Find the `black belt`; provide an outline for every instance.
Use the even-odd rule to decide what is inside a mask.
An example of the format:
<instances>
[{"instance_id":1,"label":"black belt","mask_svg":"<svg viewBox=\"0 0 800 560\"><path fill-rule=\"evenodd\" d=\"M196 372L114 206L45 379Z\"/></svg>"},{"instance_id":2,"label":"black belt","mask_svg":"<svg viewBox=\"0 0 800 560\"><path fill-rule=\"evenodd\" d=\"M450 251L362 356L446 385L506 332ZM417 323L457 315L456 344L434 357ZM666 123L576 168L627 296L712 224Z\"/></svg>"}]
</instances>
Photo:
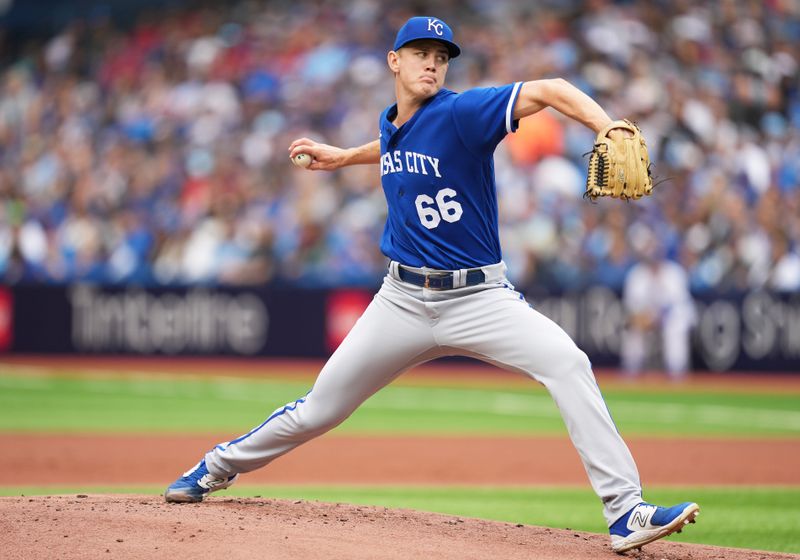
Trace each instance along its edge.
<instances>
[{"instance_id":1,"label":"black belt","mask_svg":"<svg viewBox=\"0 0 800 560\"><path fill-rule=\"evenodd\" d=\"M439 271L424 273L420 273L410 270L402 265L398 265L398 275L401 281L434 290L449 290L454 288L454 273L449 271ZM478 285L485 282L486 278L482 269L469 269L466 274L466 283L462 287Z\"/></svg>"}]
</instances>

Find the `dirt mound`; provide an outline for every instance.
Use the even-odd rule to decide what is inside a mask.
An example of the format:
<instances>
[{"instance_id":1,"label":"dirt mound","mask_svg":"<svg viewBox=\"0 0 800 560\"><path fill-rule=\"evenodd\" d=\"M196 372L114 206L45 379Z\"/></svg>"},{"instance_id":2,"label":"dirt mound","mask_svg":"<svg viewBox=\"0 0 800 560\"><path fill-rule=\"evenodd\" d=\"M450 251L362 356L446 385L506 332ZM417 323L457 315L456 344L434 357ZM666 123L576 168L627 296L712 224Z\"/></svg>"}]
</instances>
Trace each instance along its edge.
<instances>
[{"instance_id":1,"label":"dirt mound","mask_svg":"<svg viewBox=\"0 0 800 560\"><path fill-rule=\"evenodd\" d=\"M120 495L116 496L79 495L69 496L0 498L0 547L4 559L138 559L223 558L229 560L259 558L305 560L336 559L403 560L421 558L452 560L497 558L512 559L624 559L610 551L608 536L572 531L511 524L413 511L317 502L213 497L203 504L165 504L160 497ZM796 558L800 556L664 542L650 544L641 552L629 553L626 558L661 560L724 558L728 560Z\"/></svg>"}]
</instances>

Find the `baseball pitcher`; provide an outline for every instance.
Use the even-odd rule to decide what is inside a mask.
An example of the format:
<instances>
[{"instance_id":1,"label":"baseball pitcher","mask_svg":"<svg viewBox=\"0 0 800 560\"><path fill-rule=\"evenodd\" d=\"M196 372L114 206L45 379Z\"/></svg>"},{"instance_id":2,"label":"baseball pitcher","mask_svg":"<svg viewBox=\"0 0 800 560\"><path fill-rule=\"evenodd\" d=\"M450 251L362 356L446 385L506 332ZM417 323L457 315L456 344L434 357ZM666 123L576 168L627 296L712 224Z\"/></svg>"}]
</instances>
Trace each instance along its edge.
<instances>
[{"instance_id":1,"label":"baseball pitcher","mask_svg":"<svg viewBox=\"0 0 800 560\"><path fill-rule=\"evenodd\" d=\"M666 508L644 503L637 468L608 411L586 356L559 326L532 308L507 280L498 237L498 209L492 155L501 139L516 130L519 120L548 106L599 133L590 161L587 197L607 196L636 199L652 190L646 147L637 127L628 121L613 121L595 101L562 79L535 80L456 93L443 87L450 60L461 54L449 25L436 17L413 17L400 29L386 62L395 79L396 101L379 116L379 139L357 148L342 149L303 138L291 143L289 157L310 170L330 170L353 164L379 163L381 181L389 211L380 247L390 261L384 283L365 312L323 368L309 394L278 409L260 425L236 439L219 444L164 492L167 502L200 502L208 493L231 486L239 474L257 469L344 421L361 403L408 369L438 357L456 355L469 356L527 376L545 386L555 400L594 489L602 501L614 551L625 552L680 530L700 512L697 504L689 502Z\"/></svg>"}]
</instances>

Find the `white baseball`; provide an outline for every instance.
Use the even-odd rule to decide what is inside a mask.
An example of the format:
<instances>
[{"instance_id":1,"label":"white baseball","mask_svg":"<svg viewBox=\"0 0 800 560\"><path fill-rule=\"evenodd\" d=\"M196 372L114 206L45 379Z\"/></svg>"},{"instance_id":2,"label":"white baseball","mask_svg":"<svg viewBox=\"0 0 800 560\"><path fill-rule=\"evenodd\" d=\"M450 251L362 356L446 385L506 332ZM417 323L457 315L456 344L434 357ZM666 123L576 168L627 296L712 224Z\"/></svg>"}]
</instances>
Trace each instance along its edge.
<instances>
[{"instance_id":1,"label":"white baseball","mask_svg":"<svg viewBox=\"0 0 800 560\"><path fill-rule=\"evenodd\" d=\"M301 167L306 168L312 164L312 158L307 154L303 153L299 153L294 157L292 158L292 162L297 166Z\"/></svg>"}]
</instances>

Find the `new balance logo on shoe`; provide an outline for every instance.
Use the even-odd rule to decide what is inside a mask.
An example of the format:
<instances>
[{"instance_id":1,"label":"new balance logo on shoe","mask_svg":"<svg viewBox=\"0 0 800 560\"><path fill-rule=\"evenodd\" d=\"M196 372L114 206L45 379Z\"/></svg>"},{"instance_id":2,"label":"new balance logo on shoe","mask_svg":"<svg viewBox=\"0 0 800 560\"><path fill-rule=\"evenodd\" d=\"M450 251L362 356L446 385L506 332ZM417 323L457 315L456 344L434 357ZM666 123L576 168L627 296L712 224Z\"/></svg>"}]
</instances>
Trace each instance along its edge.
<instances>
[{"instance_id":1,"label":"new balance logo on shoe","mask_svg":"<svg viewBox=\"0 0 800 560\"><path fill-rule=\"evenodd\" d=\"M656 506L643 506L639 505L633 512L628 523L628 528L632 530L643 529L647 527L653 514L657 510Z\"/></svg>"},{"instance_id":2,"label":"new balance logo on shoe","mask_svg":"<svg viewBox=\"0 0 800 560\"><path fill-rule=\"evenodd\" d=\"M225 478L221 479L216 477L210 474L207 474L198 481L198 485L205 488L209 489L213 489L227 483L229 479Z\"/></svg>"}]
</instances>

